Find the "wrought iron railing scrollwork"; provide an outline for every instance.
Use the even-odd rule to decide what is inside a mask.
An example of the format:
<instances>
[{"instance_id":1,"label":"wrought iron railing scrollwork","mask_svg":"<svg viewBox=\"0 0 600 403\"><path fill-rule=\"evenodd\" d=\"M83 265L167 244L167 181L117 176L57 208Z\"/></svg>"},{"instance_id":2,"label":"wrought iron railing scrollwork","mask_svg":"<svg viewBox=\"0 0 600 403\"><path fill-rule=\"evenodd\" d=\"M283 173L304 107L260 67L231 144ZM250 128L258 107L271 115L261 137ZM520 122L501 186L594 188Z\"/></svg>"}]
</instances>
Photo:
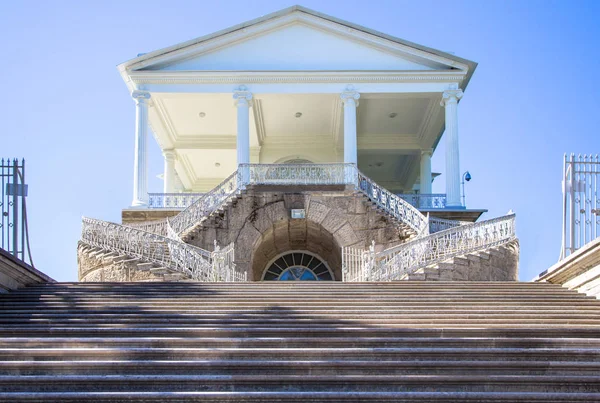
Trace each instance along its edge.
<instances>
[{"instance_id":1,"label":"wrought iron railing scrollwork","mask_svg":"<svg viewBox=\"0 0 600 403\"><path fill-rule=\"evenodd\" d=\"M236 272L233 258L233 244L221 250L217 248L212 252L158 234L145 231L132 227L84 217L81 240L86 243L109 251L119 253L164 267L182 273L191 279L199 281L246 281L245 273Z\"/></svg>"},{"instance_id":2,"label":"wrought iron railing scrollwork","mask_svg":"<svg viewBox=\"0 0 600 403\"><path fill-rule=\"evenodd\" d=\"M195 225L215 211L227 201L231 197L241 190L240 171L238 170L233 173L214 189L200 197L192 204L176 216L169 220L172 229L178 234L182 233Z\"/></svg>"},{"instance_id":3,"label":"wrought iron railing scrollwork","mask_svg":"<svg viewBox=\"0 0 600 403\"><path fill-rule=\"evenodd\" d=\"M409 203L415 207L421 209L442 209L446 208L446 194L427 194L414 193L410 194L398 194L396 195Z\"/></svg>"},{"instance_id":4,"label":"wrought iron railing scrollwork","mask_svg":"<svg viewBox=\"0 0 600 403\"><path fill-rule=\"evenodd\" d=\"M123 224L125 225L142 231L149 232L160 235L164 236L168 236L168 227L167 218L153 221L146 221L138 223L133 222L131 223Z\"/></svg>"},{"instance_id":5,"label":"wrought iron railing scrollwork","mask_svg":"<svg viewBox=\"0 0 600 403\"><path fill-rule=\"evenodd\" d=\"M350 185L362 192L379 207L398 220L405 223L415 231L418 236L426 236L429 232L426 218L411 204L377 184L358 170L355 164L337 163L329 164L240 164L238 170L231 175L214 189L200 197L183 211L169 220L172 229L179 235L188 230L219 208L233 196L250 185ZM165 235L166 228L157 223L156 229Z\"/></svg>"},{"instance_id":6,"label":"wrought iron railing scrollwork","mask_svg":"<svg viewBox=\"0 0 600 403\"><path fill-rule=\"evenodd\" d=\"M356 169L353 164L339 163L332 163L328 164L240 164L240 170L248 170L248 185L344 185L348 183L347 173L349 170Z\"/></svg>"},{"instance_id":7,"label":"wrought iron railing scrollwork","mask_svg":"<svg viewBox=\"0 0 600 403\"><path fill-rule=\"evenodd\" d=\"M515 229L515 214L510 214L505 216L485 221L456 226L427 236L421 237L378 253L372 252L372 259L367 260L373 264L369 267L363 266L361 269L369 274L369 281L388 281L399 280L421 268L445 261L456 256L467 254L476 251L490 248L510 242L516 238Z\"/></svg>"},{"instance_id":8,"label":"wrought iron railing scrollwork","mask_svg":"<svg viewBox=\"0 0 600 403\"><path fill-rule=\"evenodd\" d=\"M418 237L426 236L429 232L429 225L425 216L416 208L406 201L382 187L372 180L357 170L357 188L361 191L381 208L401 222L405 223L415 231Z\"/></svg>"},{"instance_id":9,"label":"wrought iron railing scrollwork","mask_svg":"<svg viewBox=\"0 0 600 403\"><path fill-rule=\"evenodd\" d=\"M445 219L434 217L429 216L428 220L429 222L429 230L430 234L431 234L445 230L463 225L469 225L471 222L458 221Z\"/></svg>"},{"instance_id":10,"label":"wrought iron railing scrollwork","mask_svg":"<svg viewBox=\"0 0 600 403\"><path fill-rule=\"evenodd\" d=\"M153 209L184 209L186 208L198 199L204 195L204 193L148 193L148 208Z\"/></svg>"}]
</instances>

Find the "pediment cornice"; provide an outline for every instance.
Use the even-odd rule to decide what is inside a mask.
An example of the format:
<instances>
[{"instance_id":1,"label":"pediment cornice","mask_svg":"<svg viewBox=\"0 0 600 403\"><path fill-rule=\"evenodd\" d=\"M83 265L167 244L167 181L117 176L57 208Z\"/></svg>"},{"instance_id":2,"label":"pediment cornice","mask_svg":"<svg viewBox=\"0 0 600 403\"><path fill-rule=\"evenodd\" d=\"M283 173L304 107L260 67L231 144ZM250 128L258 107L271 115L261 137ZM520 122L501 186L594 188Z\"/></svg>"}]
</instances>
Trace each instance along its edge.
<instances>
[{"instance_id":1,"label":"pediment cornice","mask_svg":"<svg viewBox=\"0 0 600 403\"><path fill-rule=\"evenodd\" d=\"M396 71L392 72L374 71L336 72L332 71L316 72L312 71L256 72L174 71L136 71L129 74L131 80L135 85L154 84L237 84L241 82L246 84L261 83L394 83L417 82L462 82L466 77L466 73L461 71Z\"/></svg>"},{"instance_id":2,"label":"pediment cornice","mask_svg":"<svg viewBox=\"0 0 600 403\"><path fill-rule=\"evenodd\" d=\"M476 66L474 62L446 53L425 47L298 6L294 6L252 21L247 22L219 32L146 54L121 64L119 68L126 82L131 81L135 84L160 83L186 83L195 84L244 82L245 83L263 83L312 82L316 83L337 82L401 82L429 80L434 81L463 81L465 87ZM344 38L387 53L429 65L433 70L422 72L403 71L399 72L374 72L362 71L357 74L345 74L337 72L299 72L287 71L283 72L215 71L160 71L161 67L171 65L221 49L293 24L303 24Z\"/></svg>"}]
</instances>

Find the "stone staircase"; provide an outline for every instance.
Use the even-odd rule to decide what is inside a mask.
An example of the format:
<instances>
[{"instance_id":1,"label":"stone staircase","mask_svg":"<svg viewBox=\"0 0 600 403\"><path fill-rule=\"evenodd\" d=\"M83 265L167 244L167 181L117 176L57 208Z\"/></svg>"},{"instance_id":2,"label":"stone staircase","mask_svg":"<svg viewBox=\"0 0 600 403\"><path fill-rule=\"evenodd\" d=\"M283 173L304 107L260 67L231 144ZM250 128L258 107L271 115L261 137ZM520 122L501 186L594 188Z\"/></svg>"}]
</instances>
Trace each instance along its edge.
<instances>
[{"instance_id":1,"label":"stone staircase","mask_svg":"<svg viewBox=\"0 0 600 403\"><path fill-rule=\"evenodd\" d=\"M600 402L600 301L552 284L505 282L410 282L378 283L277 283L68 283L31 286L0 297L0 402L158 401L249 402L363 401L442 402Z\"/></svg>"},{"instance_id":2,"label":"stone staircase","mask_svg":"<svg viewBox=\"0 0 600 403\"><path fill-rule=\"evenodd\" d=\"M431 281L479 281L518 280L518 253L519 245L517 239L501 245L463 255L453 257L443 262L438 263L419 269L412 273L406 275L404 280Z\"/></svg>"},{"instance_id":3,"label":"stone staircase","mask_svg":"<svg viewBox=\"0 0 600 403\"><path fill-rule=\"evenodd\" d=\"M183 273L175 271L165 266L138 258L136 258L124 253L113 252L102 248L90 245L84 242L80 241L78 247L78 259L86 259L85 265L79 264L79 268L84 267L88 269L80 274L80 278L85 278L87 274L92 272L98 268L112 265L120 267L122 271L126 271L130 281L176 281L188 278ZM111 279L98 278L97 281L110 281ZM165 244L164 249L168 256L168 248ZM130 278L135 275L137 278ZM137 272L134 275L133 271Z\"/></svg>"}]
</instances>

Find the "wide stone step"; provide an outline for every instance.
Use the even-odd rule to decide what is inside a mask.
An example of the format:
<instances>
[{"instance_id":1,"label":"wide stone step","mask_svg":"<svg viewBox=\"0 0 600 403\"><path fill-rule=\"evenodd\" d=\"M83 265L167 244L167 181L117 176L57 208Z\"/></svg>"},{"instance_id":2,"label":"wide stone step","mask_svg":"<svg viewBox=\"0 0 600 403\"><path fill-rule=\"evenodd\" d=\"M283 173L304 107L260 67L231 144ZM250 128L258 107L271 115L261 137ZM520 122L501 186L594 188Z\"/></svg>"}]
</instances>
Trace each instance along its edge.
<instances>
[{"instance_id":1,"label":"wide stone step","mask_svg":"<svg viewBox=\"0 0 600 403\"><path fill-rule=\"evenodd\" d=\"M561 347L572 348L587 348L600 349L600 339L586 338L498 337L355 337L238 337L234 338L220 337L102 337L5 337L0 340L0 348L91 348L102 347L137 348L141 347L148 348L154 347L173 348L206 347L280 348L285 347L302 348L318 346L322 348L385 347L426 347L447 348L451 347L492 348L557 348Z\"/></svg>"},{"instance_id":2,"label":"wide stone step","mask_svg":"<svg viewBox=\"0 0 600 403\"><path fill-rule=\"evenodd\" d=\"M193 374L202 375L356 375L364 374L377 375L505 375L597 375L600 370L600 362L522 361L484 361L466 360L462 361L436 360L401 361L341 360L330 361L318 360L288 360L284 361L262 360L138 360L116 361L106 360L84 361L77 360L53 361L0 361L0 375L145 375L154 374L187 375Z\"/></svg>"},{"instance_id":3,"label":"wide stone step","mask_svg":"<svg viewBox=\"0 0 600 403\"><path fill-rule=\"evenodd\" d=\"M505 402L524 403L555 402L600 402L600 393L568 393L520 392L465 392L461 391L433 392L348 392L341 391L309 392L278 391L274 392L240 392L236 391L208 392L193 391L189 392L140 392L126 391L124 392L44 392L32 393L24 392L4 393L0 392L0 402L84 402L88 401L99 402L133 401L156 402L236 402L244 403L275 402L296 403L313 401L324 402L347 402L351 403L360 402L426 402L430 403L443 402L471 402L476 403Z\"/></svg>"},{"instance_id":4,"label":"wide stone step","mask_svg":"<svg viewBox=\"0 0 600 403\"><path fill-rule=\"evenodd\" d=\"M557 326L532 327L528 326L517 327L513 326L484 327L480 328L466 327L441 327L437 326L425 327L402 327L396 328L352 326L316 327L212 327L173 327L169 326L159 327L143 327L131 328L123 327L113 328L109 327L47 326L28 327L24 328L17 326L10 327L0 326L0 337L40 337L44 336L59 337L137 337L141 336L160 337L313 337L334 337L343 335L357 337L511 337L548 337L563 338L568 337L600 339L600 329L596 327L571 325L567 327L561 325Z\"/></svg>"},{"instance_id":5,"label":"wide stone step","mask_svg":"<svg viewBox=\"0 0 600 403\"><path fill-rule=\"evenodd\" d=\"M477 326L496 327L515 326L513 327L540 326L557 327L569 325L575 327L596 326L600 332L600 319L574 319L578 322L573 325L573 318L555 318L549 319L520 317L495 319L486 317L476 318L464 316L466 317L435 318L421 318L417 317L413 319L406 317L399 319L383 318L379 320L374 318L354 319L332 318L328 319L306 318L280 318L240 319L209 319L205 320L181 319L156 320L148 319L103 319L75 318L60 320L28 319L0 320L0 326L8 327L17 326L24 329L42 326L64 326L75 325L79 327L86 327L131 328L153 326L164 326L205 327L212 328L218 326L245 327L252 326L260 326L264 328L285 326L292 328L321 327L325 326L332 327L367 326L385 326L389 328L406 327L436 327L445 326L453 328L461 328Z\"/></svg>"},{"instance_id":6,"label":"wide stone step","mask_svg":"<svg viewBox=\"0 0 600 403\"><path fill-rule=\"evenodd\" d=\"M555 402L600 402L600 393L579 393L509 392L467 392L459 391L437 392L346 392L342 391L310 392L279 391L273 392L240 392L234 391L212 392L201 392L197 391L187 392L142 392L126 391L124 392L46 392L30 393L26 392L0 393L0 402L84 402L88 401L99 402L133 401L156 402L236 402L244 403L275 402L296 403L313 401L324 402L404 402L427 402L431 403L442 402L472 402L476 403L505 402L524 403Z\"/></svg>"},{"instance_id":7,"label":"wide stone step","mask_svg":"<svg viewBox=\"0 0 600 403\"><path fill-rule=\"evenodd\" d=\"M592 348L552 348L548 347L536 348L425 348L339 348L332 349L324 348L218 348L109 348L102 348L0 348L0 357L8 361L31 360L173 360L198 359L202 360L217 359L240 359L300 360L304 359L327 360L373 360L390 361L413 360L463 360L467 356L469 360L528 361L600 361L600 350Z\"/></svg>"},{"instance_id":8,"label":"wide stone step","mask_svg":"<svg viewBox=\"0 0 600 403\"><path fill-rule=\"evenodd\" d=\"M600 376L584 375L574 376L522 375L437 375L433 377L426 375L363 375L272 375L267 377L258 375L81 375L46 376L42 375L0 376L0 389L4 392L33 391L37 390L46 392L101 391L196 391L200 389L206 391L276 391L284 387L288 391L382 391L429 392L452 391L488 392L492 391L503 392L588 393L600 393Z\"/></svg>"},{"instance_id":9,"label":"wide stone step","mask_svg":"<svg viewBox=\"0 0 600 403\"><path fill-rule=\"evenodd\" d=\"M398 320L411 319L435 320L440 319L486 319L497 320L504 319L511 320L516 318L523 319L569 319L576 320L581 319L583 324L586 320L600 320L600 311L588 312L580 312L575 310L550 312L516 311L491 312L479 310L467 311L452 311L431 313L430 309L425 311L373 312L338 312L326 311L302 313L281 310L272 312L239 313L235 312L223 313L214 313L206 312L192 313L122 312L108 313L84 312L76 316L69 313L6 313L0 314L0 323L36 322L53 321L58 324L62 321L119 322L132 322L143 323L147 321L166 321L170 322L181 321L205 322L212 321L285 321L290 322L296 320L300 321L311 320L360 320L387 319L391 324Z\"/></svg>"}]
</instances>

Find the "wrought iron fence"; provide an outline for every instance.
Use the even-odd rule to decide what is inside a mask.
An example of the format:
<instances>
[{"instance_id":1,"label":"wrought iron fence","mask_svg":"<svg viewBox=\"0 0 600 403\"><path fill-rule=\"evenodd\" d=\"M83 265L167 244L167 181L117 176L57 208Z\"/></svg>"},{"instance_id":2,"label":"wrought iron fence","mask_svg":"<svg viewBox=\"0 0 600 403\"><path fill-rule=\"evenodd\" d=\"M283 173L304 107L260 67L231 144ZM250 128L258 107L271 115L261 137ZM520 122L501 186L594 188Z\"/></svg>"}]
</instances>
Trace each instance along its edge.
<instances>
[{"instance_id":1,"label":"wrought iron fence","mask_svg":"<svg viewBox=\"0 0 600 403\"><path fill-rule=\"evenodd\" d=\"M203 193L149 193L148 196L149 197L148 208L153 209L185 209L205 194Z\"/></svg>"},{"instance_id":2,"label":"wrought iron fence","mask_svg":"<svg viewBox=\"0 0 600 403\"><path fill-rule=\"evenodd\" d=\"M600 236L600 159L598 155L576 155L572 154L568 157L565 153L563 171L563 210L562 245L559 260L563 259L578 249Z\"/></svg>"},{"instance_id":3,"label":"wrought iron fence","mask_svg":"<svg viewBox=\"0 0 600 403\"><path fill-rule=\"evenodd\" d=\"M398 194L396 195L409 203L415 207L421 209L442 209L446 208L446 194Z\"/></svg>"},{"instance_id":4,"label":"wrought iron fence","mask_svg":"<svg viewBox=\"0 0 600 403\"><path fill-rule=\"evenodd\" d=\"M0 223L0 247L10 253L17 258L28 263L33 266L29 241L26 201L28 193L28 186L25 182L25 162L24 158L20 163L17 159L2 159L0 162L0 171L1 191L0 208L1 212Z\"/></svg>"}]
</instances>

